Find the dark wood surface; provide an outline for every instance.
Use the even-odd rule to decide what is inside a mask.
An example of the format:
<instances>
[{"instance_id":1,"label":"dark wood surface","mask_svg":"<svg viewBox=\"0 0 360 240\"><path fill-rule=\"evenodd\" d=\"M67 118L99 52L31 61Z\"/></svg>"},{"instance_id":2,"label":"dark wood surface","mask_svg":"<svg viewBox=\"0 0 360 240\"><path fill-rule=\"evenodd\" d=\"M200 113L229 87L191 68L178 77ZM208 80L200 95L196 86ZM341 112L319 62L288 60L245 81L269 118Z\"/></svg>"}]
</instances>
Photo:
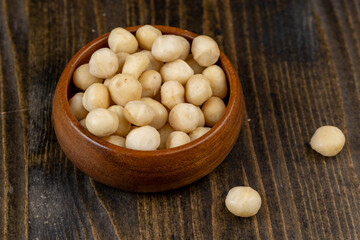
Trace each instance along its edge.
<instances>
[{"instance_id":1,"label":"dark wood surface","mask_svg":"<svg viewBox=\"0 0 360 240\"><path fill-rule=\"evenodd\" d=\"M1 101L0 228L0 239L277 239L360 239L360 233L360 24L360 1L356 0L291 0L187 1L183 0L169 1L83 1L34 1L1 0L0 5L0 86ZM215 38L237 69L244 91L246 110L241 132L235 146L224 162L212 173L191 185L169 192L153 194L130 193L110 188L92 180L74 167L61 150L55 136L51 119L52 99L58 78L73 54L89 41L117 26L124 27L148 23L174 26L209 35ZM227 191L236 185L250 185L260 193L263 204L255 218L237 218L227 211L224 202ZM336 125L345 133L347 141L343 151L335 157L325 158L311 150L308 143L315 129L324 124Z\"/></svg>"}]
</instances>

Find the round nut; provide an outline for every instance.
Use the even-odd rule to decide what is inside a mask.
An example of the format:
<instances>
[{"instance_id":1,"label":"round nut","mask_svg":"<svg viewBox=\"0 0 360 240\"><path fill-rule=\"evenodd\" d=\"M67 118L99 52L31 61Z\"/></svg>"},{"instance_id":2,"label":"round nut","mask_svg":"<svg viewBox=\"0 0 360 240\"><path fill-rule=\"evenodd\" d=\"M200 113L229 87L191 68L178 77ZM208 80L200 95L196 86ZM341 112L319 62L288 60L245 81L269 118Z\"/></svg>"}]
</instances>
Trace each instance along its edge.
<instances>
[{"instance_id":1,"label":"round nut","mask_svg":"<svg viewBox=\"0 0 360 240\"><path fill-rule=\"evenodd\" d=\"M138 48L138 43L134 35L125 29L119 27L112 30L108 38L108 44L110 48L111 49L116 53L121 52L125 52L130 54L135 52Z\"/></svg>"},{"instance_id":2,"label":"round nut","mask_svg":"<svg viewBox=\"0 0 360 240\"><path fill-rule=\"evenodd\" d=\"M315 131L315 132L311 139L310 144L312 148L313 149L324 156L325 156L329 157L334 156L339 153L342 149L345 143L345 137L342 131L338 128L334 126L323 126L319 128Z\"/></svg>"},{"instance_id":3,"label":"round nut","mask_svg":"<svg viewBox=\"0 0 360 240\"><path fill-rule=\"evenodd\" d=\"M88 87L94 83L101 83L103 80L92 75L91 75L89 70L90 68L88 63L80 66L76 69L73 75L73 81L75 86L82 90L86 90Z\"/></svg>"},{"instance_id":4,"label":"round nut","mask_svg":"<svg viewBox=\"0 0 360 240\"><path fill-rule=\"evenodd\" d=\"M131 124L125 117L124 112L124 108L121 106L117 105L113 105L108 108L108 110L114 113L115 113L119 120L119 124L117 129L114 133L120 136L126 136L130 130Z\"/></svg>"},{"instance_id":5,"label":"round nut","mask_svg":"<svg viewBox=\"0 0 360 240\"><path fill-rule=\"evenodd\" d=\"M199 138L204 135L209 131L212 129L208 127L197 127L195 130L189 133L189 138L190 136L191 141L193 141Z\"/></svg>"},{"instance_id":6,"label":"round nut","mask_svg":"<svg viewBox=\"0 0 360 240\"><path fill-rule=\"evenodd\" d=\"M150 123L153 119L155 115L153 108L143 101L130 101L125 105L124 110L124 115L127 120L131 123L137 126L144 126Z\"/></svg>"},{"instance_id":7,"label":"round nut","mask_svg":"<svg viewBox=\"0 0 360 240\"><path fill-rule=\"evenodd\" d=\"M168 137L166 141L166 148L172 148L180 146L190 142L191 141L189 136L185 133L181 131L173 131Z\"/></svg>"},{"instance_id":8,"label":"round nut","mask_svg":"<svg viewBox=\"0 0 360 240\"><path fill-rule=\"evenodd\" d=\"M96 108L108 108L110 105L110 101L109 92L108 90L103 84L99 83L94 83L85 90L82 100L82 103L84 107L87 111L90 111Z\"/></svg>"},{"instance_id":9,"label":"round nut","mask_svg":"<svg viewBox=\"0 0 360 240\"><path fill-rule=\"evenodd\" d=\"M216 96L222 99L224 99L227 94L228 89L227 87L227 83L225 74L222 68L217 65L213 65L208 67L201 73L205 76L206 76L210 83L211 88L213 93L213 96Z\"/></svg>"},{"instance_id":10,"label":"round nut","mask_svg":"<svg viewBox=\"0 0 360 240\"><path fill-rule=\"evenodd\" d=\"M77 92L69 101L69 103L70 109L73 114L77 120L80 120L85 118L88 113L88 112L84 107L82 103L82 99L84 94L81 92Z\"/></svg>"},{"instance_id":11,"label":"round nut","mask_svg":"<svg viewBox=\"0 0 360 240\"><path fill-rule=\"evenodd\" d=\"M228 210L235 215L241 217L249 217L253 216L257 213L261 206L261 198L257 191L251 188L252 187L242 186L231 188L227 195L225 200L225 204Z\"/></svg>"},{"instance_id":12,"label":"round nut","mask_svg":"<svg viewBox=\"0 0 360 240\"><path fill-rule=\"evenodd\" d=\"M199 122L199 116L198 109L194 105L187 103L180 103L176 105L175 105L170 112L169 117L169 123L174 129L178 131L182 131L186 133L190 132L196 129Z\"/></svg>"},{"instance_id":13,"label":"round nut","mask_svg":"<svg viewBox=\"0 0 360 240\"><path fill-rule=\"evenodd\" d=\"M125 147L125 138L120 136L114 135L110 135L112 136L108 136L103 138L104 140L113 144L121 147Z\"/></svg>"},{"instance_id":14,"label":"round nut","mask_svg":"<svg viewBox=\"0 0 360 240\"><path fill-rule=\"evenodd\" d=\"M136 31L136 38L141 48L147 50L151 50L153 44L156 38L162 35L162 32L158 29L150 25L145 25L141 27Z\"/></svg>"},{"instance_id":15,"label":"round nut","mask_svg":"<svg viewBox=\"0 0 360 240\"><path fill-rule=\"evenodd\" d=\"M128 148L136 150L145 150L143 151L151 150L155 150L159 147L160 143L160 135L158 131L154 128L150 126L142 126L144 127L139 127L134 129L130 131L126 138L126 143L125 141L126 148Z\"/></svg>"},{"instance_id":16,"label":"round nut","mask_svg":"<svg viewBox=\"0 0 360 240\"><path fill-rule=\"evenodd\" d=\"M101 78L109 78L113 76L117 71L119 67L119 63L118 58L114 52L108 48L101 48L94 52L91 57L89 63L89 70L90 74L96 77Z\"/></svg>"},{"instance_id":17,"label":"round nut","mask_svg":"<svg viewBox=\"0 0 360 240\"><path fill-rule=\"evenodd\" d=\"M184 87L177 81L169 81L164 83L161 87L160 94L161 92L161 103L169 109L172 109L175 105L180 103L184 103L185 101L184 97L185 91Z\"/></svg>"},{"instance_id":18,"label":"round nut","mask_svg":"<svg viewBox=\"0 0 360 240\"><path fill-rule=\"evenodd\" d=\"M103 108L97 108L90 111L86 118L86 127L88 131L95 135L99 137L103 137L111 135L115 132L118 127L119 122L117 117L115 114L108 110Z\"/></svg>"},{"instance_id":19,"label":"round nut","mask_svg":"<svg viewBox=\"0 0 360 240\"><path fill-rule=\"evenodd\" d=\"M124 106L130 101L136 100L140 100L142 93L142 89L141 85L137 79L132 75L128 74L116 74L112 79L109 86L109 90L110 92L111 98L117 105Z\"/></svg>"},{"instance_id":20,"label":"round nut","mask_svg":"<svg viewBox=\"0 0 360 240\"><path fill-rule=\"evenodd\" d=\"M203 75L201 74L196 74L189 79L186 84L185 90L186 96L186 100L190 103L200 106L201 105L208 99L212 96L212 92L209 80Z\"/></svg>"},{"instance_id":21,"label":"round nut","mask_svg":"<svg viewBox=\"0 0 360 240\"><path fill-rule=\"evenodd\" d=\"M159 129L165 125L168 119L168 113L166 108L159 102L151 98L143 98L140 100L146 103L153 109L155 114L152 120L149 124L151 126L157 129Z\"/></svg>"},{"instance_id":22,"label":"round nut","mask_svg":"<svg viewBox=\"0 0 360 240\"><path fill-rule=\"evenodd\" d=\"M183 45L182 41L178 36L174 35L163 35L156 38L156 39L153 44L151 51L154 58L160 61L164 62L168 62L173 61L179 58L183 51Z\"/></svg>"},{"instance_id":23,"label":"round nut","mask_svg":"<svg viewBox=\"0 0 360 240\"><path fill-rule=\"evenodd\" d=\"M146 54L142 52L138 52L127 56L123 67L122 69L122 73L125 74L132 74L137 80L142 73L143 73L150 62L150 61Z\"/></svg>"},{"instance_id":24,"label":"round nut","mask_svg":"<svg viewBox=\"0 0 360 240\"><path fill-rule=\"evenodd\" d=\"M160 70L161 75L163 78L164 82L171 81L177 81L181 83L183 85L185 85L189 78L193 76L194 72L192 68L184 61L180 59L164 64L163 66Z\"/></svg>"},{"instance_id":25,"label":"round nut","mask_svg":"<svg viewBox=\"0 0 360 240\"><path fill-rule=\"evenodd\" d=\"M218 61L220 54L220 50L216 41L211 38L208 36L204 35L200 35L193 40L191 48L191 51L196 62L201 66L207 67L214 64Z\"/></svg>"},{"instance_id":26,"label":"round nut","mask_svg":"<svg viewBox=\"0 0 360 240\"><path fill-rule=\"evenodd\" d=\"M182 52L179 57L179 59L184 60L188 57L190 49L190 45L189 41L184 38L185 37L179 36L178 36L180 39L183 46L182 47Z\"/></svg>"},{"instance_id":27,"label":"round nut","mask_svg":"<svg viewBox=\"0 0 360 240\"><path fill-rule=\"evenodd\" d=\"M226 108L226 106L222 100L220 98L216 97L211 97L203 104L202 109L202 110L204 114L206 125L211 127L215 125L221 118L225 112Z\"/></svg>"},{"instance_id":28,"label":"round nut","mask_svg":"<svg viewBox=\"0 0 360 240\"><path fill-rule=\"evenodd\" d=\"M147 70L140 76L139 81L141 83L142 87L142 97L154 97L160 90L162 79L161 74L154 70Z\"/></svg>"}]
</instances>

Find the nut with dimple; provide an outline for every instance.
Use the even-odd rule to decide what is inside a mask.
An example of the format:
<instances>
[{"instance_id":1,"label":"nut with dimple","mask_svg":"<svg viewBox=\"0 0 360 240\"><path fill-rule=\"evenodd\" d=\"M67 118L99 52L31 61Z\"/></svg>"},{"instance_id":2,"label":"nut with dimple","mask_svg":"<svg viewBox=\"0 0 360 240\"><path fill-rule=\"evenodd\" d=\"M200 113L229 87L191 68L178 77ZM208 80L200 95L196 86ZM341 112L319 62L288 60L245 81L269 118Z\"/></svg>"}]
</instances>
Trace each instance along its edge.
<instances>
[{"instance_id":1,"label":"nut with dimple","mask_svg":"<svg viewBox=\"0 0 360 240\"><path fill-rule=\"evenodd\" d=\"M150 126L144 126L142 127L138 127L130 131L131 132L127 135L125 144L127 149L128 148L138 150L155 150L159 147L160 143L160 135L158 131L154 128Z\"/></svg>"},{"instance_id":2,"label":"nut with dimple","mask_svg":"<svg viewBox=\"0 0 360 240\"><path fill-rule=\"evenodd\" d=\"M250 217L255 215L259 210L261 206L261 198L257 191L250 187L242 186L231 188L227 195L225 200L225 204L228 210L235 215L241 217Z\"/></svg>"},{"instance_id":3,"label":"nut with dimple","mask_svg":"<svg viewBox=\"0 0 360 240\"><path fill-rule=\"evenodd\" d=\"M313 149L324 156L325 156L329 157L334 156L339 153L342 149L345 143L345 137L341 130L338 128L334 126L323 126L319 128L315 131L315 132L311 139L310 144L312 148Z\"/></svg>"}]
</instances>

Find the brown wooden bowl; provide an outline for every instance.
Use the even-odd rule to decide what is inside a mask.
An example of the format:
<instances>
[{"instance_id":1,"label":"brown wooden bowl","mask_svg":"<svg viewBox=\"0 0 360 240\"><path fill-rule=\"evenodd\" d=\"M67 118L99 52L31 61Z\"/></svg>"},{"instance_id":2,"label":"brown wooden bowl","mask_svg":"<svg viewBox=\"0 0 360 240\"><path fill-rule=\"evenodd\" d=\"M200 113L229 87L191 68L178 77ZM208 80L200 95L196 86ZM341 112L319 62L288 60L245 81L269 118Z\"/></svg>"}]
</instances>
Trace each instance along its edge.
<instances>
[{"instance_id":1,"label":"brown wooden bowl","mask_svg":"<svg viewBox=\"0 0 360 240\"><path fill-rule=\"evenodd\" d=\"M239 134L244 110L244 103L242 89L237 73L227 57L221 52L218 63L224 70L227 77L229 89L226 112L220 121L206 134L200 138L185 145L176 148L152 151L140 151L119 147L109 143L93 135L83 128L70 111L68 101L76 91L72 81L72 75L77 67L88 62L93 52L102 47L107 47L108 33L92 41L77 52L67 65L62 74L57 85L53 101L52 115L55 132L63 151L76 167L97 181L113 187L129 191L142 192L158 192L177 188L191 183L207 175L223 161L232 148ZM154 26L166 34L176 34L184 37L190 41L198 35L188 31L168 26ZM134 34L140 26L126 28Z\"/></svg>"}]
</instances>

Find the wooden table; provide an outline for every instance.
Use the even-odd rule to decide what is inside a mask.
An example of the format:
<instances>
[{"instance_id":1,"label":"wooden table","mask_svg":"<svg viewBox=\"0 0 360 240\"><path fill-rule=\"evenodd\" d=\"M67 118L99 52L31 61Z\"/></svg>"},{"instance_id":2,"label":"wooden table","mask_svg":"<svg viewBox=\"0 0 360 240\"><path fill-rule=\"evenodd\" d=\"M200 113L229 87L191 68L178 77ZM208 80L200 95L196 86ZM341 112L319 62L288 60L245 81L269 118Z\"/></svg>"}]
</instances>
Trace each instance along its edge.
<instances>
[{"instance_id":1,"label":"wooden table","mask_svg":"<svg viewBox=\"0 0 360 240\"><path fill-rule=\"evenodd\" d=\"M1 149L0 180L0 239L261 239L360 239L360 0L355 0L289 0L187 1L183 0L171 1L98 1L68 1L30 1L2 0L0 6ZM184 28L199 34L203 33L214 37L237 69L244 90L246 111L238 141L226 160L213 172L199 181L177 190L154 194L129 193L105 186L92 180L73 166L60 149L53 130L51 118L52 97L60 74L73 54L89 41L117 26L125 26L152 24L169 25ZM228 190L236 185L250 185L260 193L263 203L257 217L239 218L228 212L223 203ZM336 157L326 158L312 151L308 143L314 131L325 124L338 126L346 135L346 146Z\"/></svg>"}]
</instances>

